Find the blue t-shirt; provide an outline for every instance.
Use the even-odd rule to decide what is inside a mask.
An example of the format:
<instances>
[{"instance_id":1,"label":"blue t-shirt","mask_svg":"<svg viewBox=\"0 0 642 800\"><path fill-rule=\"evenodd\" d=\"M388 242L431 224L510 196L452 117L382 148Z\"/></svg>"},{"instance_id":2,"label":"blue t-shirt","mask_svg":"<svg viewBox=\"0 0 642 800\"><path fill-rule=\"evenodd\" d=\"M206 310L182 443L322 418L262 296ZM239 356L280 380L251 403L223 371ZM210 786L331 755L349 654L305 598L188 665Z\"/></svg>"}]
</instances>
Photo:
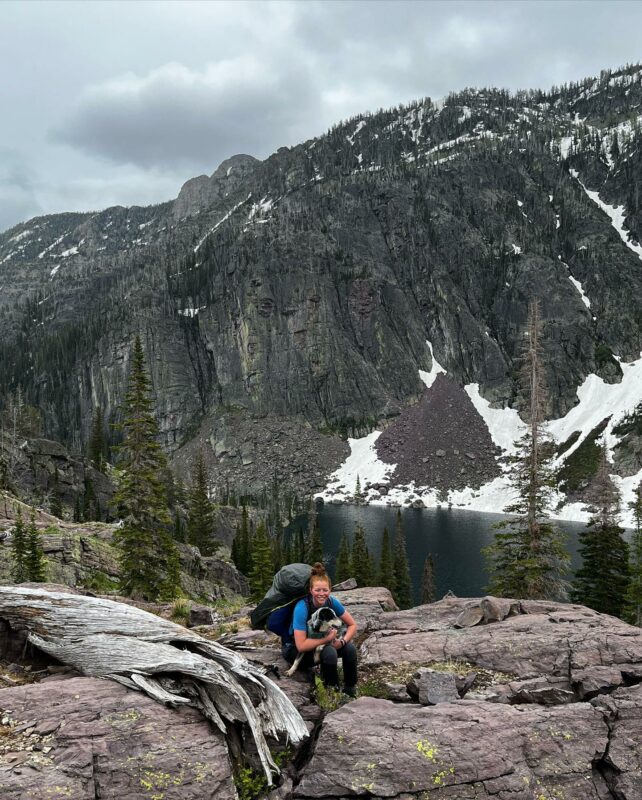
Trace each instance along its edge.
<instances>
[{"instance_id":1,"label":"blue t-shirt","mask_svg":"<svg viewBox=\"0 0 642 800\"><path fill-rule=\"evenodd\" d=\"M297 601L294 610L290 632L293 637L294 630L307 632L308 612L308 604L305 599ZM337 598L330 596L326 605L332 608L337 616L340 617L344 614L346 609ZM310 600L309 608L313 611L315 610L314 603Z\"/></svg>"}]
</instances>

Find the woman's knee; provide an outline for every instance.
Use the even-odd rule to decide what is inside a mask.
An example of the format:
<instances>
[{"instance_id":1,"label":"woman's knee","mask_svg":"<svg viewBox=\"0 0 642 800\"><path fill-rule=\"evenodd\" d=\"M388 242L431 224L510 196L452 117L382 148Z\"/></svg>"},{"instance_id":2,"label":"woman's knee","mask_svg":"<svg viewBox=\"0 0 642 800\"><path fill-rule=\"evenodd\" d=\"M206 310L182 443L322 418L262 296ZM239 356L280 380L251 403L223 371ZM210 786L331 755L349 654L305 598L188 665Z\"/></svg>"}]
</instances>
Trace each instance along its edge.
<instances>
[{"instance_id":1,"label":"woman's knee","mask_svg":"<svg viewBox=\"0 0 642 800\"><path fill-rule=\"evenodd\" d=\"M338 656L337 651L330 643L323 648L321 652L321 659L322 663L329 665L337 664Z\"/></svg>"},{"instance_id":2,"label":"woman's knee","mask_svg":"<svg viewBox=\"0 0 642 800\"><path fill-rule=\"evenodd\" d=\"M356 646L351 642L349 642L344 645L341 655L344 661L352 661L356 662L357 658L357 653Z\"/></svg>"}]
</instances>

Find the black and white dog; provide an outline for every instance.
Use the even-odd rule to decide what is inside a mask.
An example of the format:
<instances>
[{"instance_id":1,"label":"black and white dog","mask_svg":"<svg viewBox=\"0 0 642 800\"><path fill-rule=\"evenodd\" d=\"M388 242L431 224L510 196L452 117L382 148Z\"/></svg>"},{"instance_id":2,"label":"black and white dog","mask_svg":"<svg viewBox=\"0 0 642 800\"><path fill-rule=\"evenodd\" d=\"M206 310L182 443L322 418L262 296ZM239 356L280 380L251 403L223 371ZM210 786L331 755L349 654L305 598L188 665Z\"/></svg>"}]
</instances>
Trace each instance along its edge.
<instances>
[{"instance_id":1,"label":"black and white dog","mask_svg":"<svg viewBox=\"0 0 642 800\"><path fill-rule=\"evenodd\" d=\"M338 639L342 636L346 629L345 625L332 608L324 606L318 609L313 613L308 622L308 638L323 638L331 628L336 628ZM291 676L295 673L305 653L301 652L297 656L290 669L286 671L286 675ZM322 644L317 647L314 652L314 663L318 664L320 660L320 652L326 644Z\"/></svg>"}]
</instances>

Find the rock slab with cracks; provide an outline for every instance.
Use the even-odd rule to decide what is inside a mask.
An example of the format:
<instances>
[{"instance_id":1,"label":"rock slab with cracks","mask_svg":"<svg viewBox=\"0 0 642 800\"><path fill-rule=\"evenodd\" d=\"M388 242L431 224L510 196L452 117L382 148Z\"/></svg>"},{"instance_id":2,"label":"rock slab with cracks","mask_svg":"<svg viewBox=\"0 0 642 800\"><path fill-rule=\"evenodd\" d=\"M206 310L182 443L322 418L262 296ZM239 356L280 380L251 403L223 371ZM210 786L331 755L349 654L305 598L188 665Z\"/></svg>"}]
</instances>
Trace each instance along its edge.
<instances>
[{"instance_id":1,"label":"rock slab with cracks","mask_svg":"<svg viewBox=\"0 0 642 800\"><path fill-rule=\"evenodd\" d=\"M193 708L170 709L159 704L144 694L131 691L111 680L77 677L63 680L53 679L0 691L0 796L5 800L64 798L68 800L138 800L155 796L168 800L231 800L236 796L226 745L222 733L213 730L201 714Z\"/></svg>"},{"instance_id":2,"label":"rock slab with cracks","mask_svg":"<svg viewBox=\"0 0 642 800\"><path fill-rule=\"evenodd\" d=\"M296 753L279 786L265 796L271 800L314 800L364 797L382 800L642 800L642 630L580 606L552 602L449 598L405 611L395 611L384 589L341 591L341 599L351 611L359 609L360 635L361 690L377 668L388 676L382 683L394 688L386 699L363 696L327 714L311 703L309 689L302 674L274 679L304 718L312 735ZM228 757L214 728L206 741L194 721L195 748L188 750L189 735L180 740L179 750L187 758L214 768L219 794L207 795L211 784L167 785L164 798L227 796ZM389 676L396 670L408 676L433 668L448 677L493 675L492 681L467 687L462 700L444 696L435 706L417 703ZM43 767L43 776L58 768L65 744L61 738L72 712L38 703L16 719L40 731L36 746L54 762ZM260 666L283 665L277 640L264 633L244 631L224 637L225 644ZM6 708L8 700L50 687L52 698L61 688L87 679L64 680L32 687L0 690L0 707ZM104 695L90 687L81 702L90 726L112 713L100 711ZM169 710L152 705L158 712L148 726L150 736L171 729L162 714L178 715L176 726L196 712L190 709ZM139 742L137 729L123 733L121 745L137 763ZM28 770L16 777L16 764L0 754L11 780L30 786ZM130 762L105 762L99 754L94 771L104 763L124 772L118 779L128 785ZM149 702L141 693L124 693L128 709ZM165 772L175 778L182 772L169 755ZM111 691L123 692L116 684Z\"/></svg>"}]
</instances>

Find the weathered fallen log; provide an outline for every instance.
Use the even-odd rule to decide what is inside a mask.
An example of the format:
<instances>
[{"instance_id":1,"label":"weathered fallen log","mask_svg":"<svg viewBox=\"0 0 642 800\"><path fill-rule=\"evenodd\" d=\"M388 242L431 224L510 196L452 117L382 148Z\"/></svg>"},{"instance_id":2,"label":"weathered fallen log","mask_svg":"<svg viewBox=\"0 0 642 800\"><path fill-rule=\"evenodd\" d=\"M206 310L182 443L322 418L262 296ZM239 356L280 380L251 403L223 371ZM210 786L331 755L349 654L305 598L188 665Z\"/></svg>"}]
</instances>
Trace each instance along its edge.
<instances>
[{"instance_id":1,"label":"weathered fallen log","mask_svg":"<svg viewBox=\"0 0 642 800\"><path fill-rule=\"evenodd\" d=\"M307 737L307 729L297 710L280 688L267 677L262 669L248 662L241 656L178 625L131 606L104 599L28 587L0 586L0 618L5 619L12 628L28 631L28 640L39 649L88 676L110 678L166 704L194 706L226 735L226 723L246 722L252 734L268 783L279 770L271 756L265 737L283 735L295 744Z\"/></svg>"}]
</instances>

